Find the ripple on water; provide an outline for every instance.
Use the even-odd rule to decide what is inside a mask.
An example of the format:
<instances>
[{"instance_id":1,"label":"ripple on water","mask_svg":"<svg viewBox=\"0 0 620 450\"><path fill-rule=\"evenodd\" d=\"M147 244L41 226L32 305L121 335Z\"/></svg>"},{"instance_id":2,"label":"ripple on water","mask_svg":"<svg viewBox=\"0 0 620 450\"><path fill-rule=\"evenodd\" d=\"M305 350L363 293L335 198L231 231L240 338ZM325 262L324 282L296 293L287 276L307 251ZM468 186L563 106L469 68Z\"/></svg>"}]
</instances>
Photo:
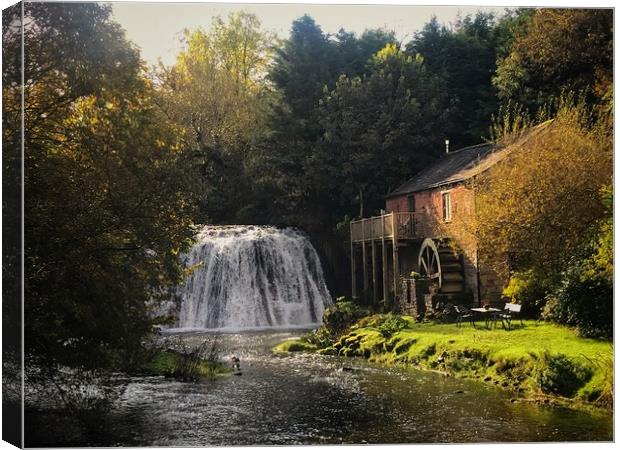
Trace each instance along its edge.
<instances>
[{"instance_id":1,"label":"ripple on water","mask_svg":"<svg viewBox=\"0 0 620 450\"><path fill-rule=\"evenodd\" d=\"M511 403L509 394L489 385L405 368L376 366L365 361L313 355L275 356L269 350L279 342L300 332L223 334L220 338L223 355L240 354L243 376L220 377L214 380L196 383L182 383L159 377L139 377L131 379L123 396L110 414L101 420L106 425L90 436L90 445L195 446L220 445L284 444L385 443L536 441L583 441L612 440L612 418L527 404ZM198 343L210 334L192 333L182 335L190 342ZM342 371L344 365L354 370Z\"/></svg>"}]
</instances>

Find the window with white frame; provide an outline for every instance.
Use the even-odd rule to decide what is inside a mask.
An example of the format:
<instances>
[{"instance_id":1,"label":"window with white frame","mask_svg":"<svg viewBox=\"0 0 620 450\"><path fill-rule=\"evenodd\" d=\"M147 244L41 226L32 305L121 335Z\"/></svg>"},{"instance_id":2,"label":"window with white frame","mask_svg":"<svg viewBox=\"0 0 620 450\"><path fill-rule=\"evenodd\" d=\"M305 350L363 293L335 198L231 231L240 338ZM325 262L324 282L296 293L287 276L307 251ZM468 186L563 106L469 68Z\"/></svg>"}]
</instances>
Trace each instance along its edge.
<instances>
[{"instance_id":1,"label":"window with white frame","mask_svg":"<svg viewBox=\"0 0 620 450\"><path fill-rule=\"evenodd\" d=\"M442 192L442 200L443 218L444 222L448 222L451 221L452 211L451 199L449 190L446 192Z\"/></svg>"}]
</instances>

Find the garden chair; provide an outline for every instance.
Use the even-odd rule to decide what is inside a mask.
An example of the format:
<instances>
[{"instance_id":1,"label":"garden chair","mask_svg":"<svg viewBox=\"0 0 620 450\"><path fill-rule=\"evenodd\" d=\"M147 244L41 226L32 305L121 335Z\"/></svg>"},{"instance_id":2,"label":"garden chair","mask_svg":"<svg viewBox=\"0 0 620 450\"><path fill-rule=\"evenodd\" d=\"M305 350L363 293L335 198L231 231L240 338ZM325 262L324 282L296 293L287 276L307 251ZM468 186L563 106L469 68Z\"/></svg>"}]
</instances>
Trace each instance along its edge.
<instances>
[{"instance_id":1,"label":"garden chair","mask_svg":"<svg viewBox=\"0 0 620 450\"><path fill-rule=\"evenodd\" d=\"M461 328L463 320L469 320L473 327L475 328L474 315L469 309L465 307L460 305L456 305L453 309L457 312L456 321L457 327Z\"/></svg>"},{"instance_id":2,"label":"garden chair","mask_svg":"<svg viewBox=\"0 0 620 450\"><path fill-rule=\"evenodd\" d=\"M499 317L502 321L502 326L510 331L513 318L519 318L522 326L524 325L521 316L521 309L522 305L513 303L506 303L505 307L503 312L499 314Z\"/></svg>"}]
</instances>

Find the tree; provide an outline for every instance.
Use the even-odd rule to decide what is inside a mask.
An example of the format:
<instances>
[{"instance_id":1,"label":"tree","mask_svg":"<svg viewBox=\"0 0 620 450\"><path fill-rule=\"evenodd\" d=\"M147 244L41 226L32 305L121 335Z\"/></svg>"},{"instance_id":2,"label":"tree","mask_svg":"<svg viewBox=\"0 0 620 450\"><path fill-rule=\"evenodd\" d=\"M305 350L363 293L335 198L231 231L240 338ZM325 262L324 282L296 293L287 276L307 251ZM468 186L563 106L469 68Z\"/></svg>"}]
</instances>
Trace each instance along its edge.
<instances>
[{"instance_id":1,"label":"tree","mask_svg":"<svg viewBox=\"0 0 620 450\"><path fill-rule=\"evenodd\" d=\"M498 144L512 146L508 157L477 178L472 185L476 195L475 214L459 225L459 229L464 230L475 237L483 263L494 268L496 272L504 274L509 268L516 278L510 287L511 296L519 297L516 284L522 284L525 290L535 293L538 298L528 300L538 309L545 304L545 294L553 290L570 260L588 246L592 238L592 227L610 214L600 195L600 190L611 182L613 147L611 135L605 118L600 117L595 121L592 111L583 100L576 102L566 98L553 119L521 133ZM509 256L510 267L506 266L506 258L496 258L500 255Z\"/></svg>"},{"instance_id":2,"label":"tree","mask_svg":"<svg viewBox=\"0 0 620 450\"><path fill-rule=\"evenodd\" d=\"M342 29L331 40L316 24L313 19L306 15L293 22L290 37L277 52L269 76L275 87L277 96L270 117L271 135L265 155L265 163L273 174L273 182L282 193L283 202L277 205L288 223L300 225L312 233L324 228L323 224L333 218L330 198L326 198L323 179L313 179L306 174L312 165L315 174L322 170L317 166L320 157L318 148L325 132L323 114L320 103L325 91L332 91L342 74L352 78L369 72L368 60L387 44L395 41L393 33L380 30L367 30L359 37ZM300 211L313 211L309 215ZM322 167L328 171L331 167Z\"/></svg>"},{"instance_id":3,"label":"tree","mask_svg":"<svg viewBox=\"0 0 620 450\"><path fill-rule=\"evenodd\" d=\"M192 172L187 167L181 133L168 124L154 103L152 85L143 77L138 52L125 39L121 28L110 20L110 7L95 4L30 3L25 5L25 123L25 313L26 357L29 363L54 371L57 366L92 369L119 368L131 363L140 345L140 340L150 329L146 303L168 295L168 289L180 280L181 270L178 254L189 246L195 204ZM19 39L9 39L4 45L19 46Z\"/></svg>"},{"instance_id":4,"label":"tree","mask_svg":"<svg viewBox=\"0 0 620 450\"><path fill-rule=\"evenodd\" d=\"M608 339L613 337L613 312L614 308L613 295L613 209L612 186L608 185L601 189L602 198L606 208L606 215L592 226L583 246L568 258L557 283L548 295L543 315L549 319L576 327L580 334L587 337L603 337Z\"/></svg>"},{"instance_id":5,"label":"tree","mask_svg":"<svg viewBox=\"0 0 620 450\"><path fill-rule=\"evenodd\" d=\"M274 187L279 198L271 208L277 210L274 219L279 223L302 225L309 231L315 227L308 222L313 222L320 227L322 214L307 214L308 209L316 212L319 202L313 192L313 187L308 183L304 173L303 161L313 153L313 149L321 134L318 112L318 103L325 85L330 85L337 76L337 57L334 46L311 17L305 15L293 22L290 36L276 52L268 74L268 79L274 87L274 97L271 103L268 117L269 137L262 147L260 165L258 171L268 175L267 180L263 174L259 179L265 183Z\"/></svg>"},{"instance_id":6,"label":"tree","mask_svg":"<svg viewBox=\"0 0 620 450\"><path fill-rule=\"evenodd\" d=\"M394 44L388 44L372 58L368 65L369 74L363 77L349 78L343 75L332 92L327 93L321 103L321 123L325 131L322 142L306 166L306 174L316 179L315 184L331 190L330 198L340 198L334 209L342 214L351 214L350 206L357 196L361 218L367 212L379 209L383 204L383 197L411 174L420 170L440 154L443 137L440 133L446 99L440 79L429 74L425 68L421 57L414 58L404 53Z\"/></svg>"},{"instance_id":7,"label":"tree","mask_svg":"<svg viewBox=\"0 0 620 450\"><path fill-rule=\"evenodd\" d=\"M334 35L336 50L340 67L338 76L343 74L349 77L361 76L369 73L369 59L388 44L398 44L394 32L381 29L373 29L365 30L359 37L354 33L340 29L338 33Z\"/></svg>"},{"instance_id":8,"label":"tree","mask_svg":"<svg viewBox=\"0 0 620 450\"><path fill-rule=\"evenodd\" d=\"M315 138L311 133L317 125L312 120L325 85L330 85L338 75L335 51L328 38L310 16L305 15L293 22L289 40L285 41L282 47L276 50L275 57L269 73L269 79L281 94L282 105L289 113L305 122L305 127L300 127L300 131L307 127L306 131L301 137Z\"/></svg>"},{"instance_id":9,"label":"tree","mask_svg":"<svg viewBox=\"0 0 620 450\"><path fill-rule=\"evenodd\" d=\"M216 17L213 22L212 33L212 38L213 51L221 66L233 76L235 84L240 87L263 89L261 83L265 76L267 66L270 61L274 45L276 41L275 35L261 30L261 24L258 18L253 14L241 11L229 14L227 24L220 17Z\"/></svg>"},{"instance_id":10,"label":"tree","mask_svg":"<svg viewBox=\"0 0 620 450\"><path fill-rule=\"evenodd\" d=\"M220 18L215 18L210 30L185 31L183 39L185 47L172 67L160 67L156 75L159 80L159 102L171 120L184 129L191 148L195 164L202 173L204 193L202 207L205 218L218 222L235 221L237 208L242 208L253 194L253 187L247 174L247 166L252 163L252 153L264 130L264 112L267 93L263 82L274 38L272 34L260 30L260 23L254 15L241 12L230 14L227 24Z\"/></svg>"},{"instance_id":11,"label":"tree","mask_svg":"<svg viewBox=\"0 0 620 450\"><path fill-rule=\"evenodd\" d=\"M5 9L2 14L3 24L3 39L2 58L3 62L2 81L3 108L2 113L2 136L3 144L2 159L3 165L2 169L3 257L2 271L3 281L3 339L4 363L13 360L16 364L21 357L21 282L22 276L21 267L22 175L21 121L22 117L21 104L21 73L22 53L20 44L22 20L21 15L21 3ZM5 373L8 373L7 368L5 363Z\"/></svg>"},{"instance_id":12,"label":"tree","mask_svg":"<svg viewBox=\"0 0 620 450\"><path fill-rule=\"evenodd\" d=\"M310 175L309 171L318 174L321 170L328 172L334 168L320 163L324 159L319 148L324 132L319 103L325 92L333 90L341 74L353 77L368 72L367 62L375 52L394 40L394 34L380 30L368 30L358 37L343 30L334 36L327 36L310 16L304 16L292 23L290 36L276 52L268 77L274 87L274 95L268 118L268 138L261 145L259 162L252 178L269 194L271 201L265 201L261 213L274 223L301 227L310 234L325 266L330 287L335 290L347 289L347 264L337 223L342 220L340 194L332 188L334 180L330 180L329 188L323 184L324 177Z\"/></svg>"},{"instance_id":13,"label":"tree","mask_svg":"<svg viewBox=\"0 0 620 450\"><path fill-rule=\"evenodd\" d=\"M535 8L523 8L509 9L507 8L498 20L494 30L495 37L497 42L496 50L497 58L500 62L510 54L516 36L522 34L529 24L533 15L537 12Z\"/></svg>"},{"instance_id":14,"label":"tree","mask_svg":"<svg viewBox=\"0 0 620 450\"><path fill-rule=\"evenodd\" d=\"M424 65L430 73L445 80L445 84L450 103L448 110L449 117L444 129L445 137L450 139L452 146L458 147L479 143L485 136L491 116L497 108L497 100L491 84L491 76L495 72L496 56L499 43L496 29L497 23L493 14L477 13L473 18L469 15L457 21L453 30L440 25L434 16L407 46L407 52L424 57Z\"/></svg>"},{"instance_id":15,"label":"tree","mask_svg":"<svg viewBox=\"0 0 620 450\"><path fill-rule=\"evenodd\" d=\"M3 439L17 446L22 445L22 390L23 374L21 361L22 355L22 277L23 273L21 257L22 227L22 203L21 88L21 78L22 50L20 45L22 33L21 2L2 10L3 42L2 53L2 240L2 377Z\"/></svg>"},{"instance_id":16,"label":"tree","mask_svg":"<svg viewBox=\"0 0 620 450\"><path fill-rule=\"evenodd\" d=\"M612 98L613 62L613 12L609 9L539 9L534 12L527 26L520 28L515 37L509 54L499 62L493 82L502 101L511 100L524 105L532 112L565 92L585 92L590 103L610 103Z\"/></svg>"}]
</instances>

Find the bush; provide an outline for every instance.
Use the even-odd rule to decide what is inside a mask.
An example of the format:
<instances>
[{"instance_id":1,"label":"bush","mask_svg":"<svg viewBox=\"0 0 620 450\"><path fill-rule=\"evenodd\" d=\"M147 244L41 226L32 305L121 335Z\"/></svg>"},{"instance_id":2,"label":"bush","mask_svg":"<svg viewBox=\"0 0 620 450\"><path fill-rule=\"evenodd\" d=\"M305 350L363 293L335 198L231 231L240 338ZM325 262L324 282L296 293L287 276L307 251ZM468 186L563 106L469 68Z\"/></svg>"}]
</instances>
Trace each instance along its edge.
<instances>
[{"instance_id":1,"label":"bush","mask_svg":"<svg viewBox=\"0 0 620 450\"><path fill-rule=\"evenodd\" d=\"M333 306L329 307L325 312L323 318L323 325L331 335L340 335L356 322L369 313L367 309L361 307L352 301L348 300L343 297L339 297Z\"/></svg>"},{"instance_id":2,"label":"bush","mask_svg":"<svg viewBox=\"0 0 620 450\"><path fill-rule=\"evenodd\" d=\"M323 325L312 332L306 334L293 342L296 344L286 344L286 342L276 347L277 351L310 351L318 349L325 349L331 346L338 341L339 337L358 321L370 312L344 297L338 297L334 305L326 309L323 316Z\"/></svg>"},{"instance_id":3,"label":"bush","mask_svg":"<svg viewBox=\"0 0 620 450\"><path fill-rule=\"evenodd\" d=\"M543 393L551 393L561 395L565 397L573 397L578 390L585 385L592 375L591 370L573 361L563 354L559 354L551 356L547 353L542 355L540 367L537 374L537 380Z\"/></svg>"},{"instance_id":4,"label":"bush","mask_svg":"<svg viewBox=\"0 0 620 450\"><path fill-rule=\"evenodd\" d=\"M583 267L578 261L563 272L560 284L549 297L544 312L544 317L560 323L576 326L579 333L585 337L598 337L611 338L613 334L613 285L590 279L583 279Z\"/></svg>"},{"instance_id":5,"label":"bush","mask_svg":"<svg viewBox=\"0 0 620 450\"><path fill-rule=\"evenodd\" d=\"M559 284L550 295L544 312L546 317L559 322L576 326L581 335L588 337L600 337L611 338L613 334L613 223L611 217L597 223L594 234L594 238L580 253L575 255L569 260L566 270L562 272Z\"/></svg>"},{"instance_id":6,"label":"bush","mask_svg":"<svg viewBox=\"0 0 620 450\"><path fill-rule=\"evenodd\" d=\"M374 322L372 326L376 327L380 331L383 336L387 338L400 331L408 326L408 322L401 316L392 314L388 314L379 316Z\"/></svg>"},{"instance_id":7,"label":"bush","mask_svg":"<svg viewBox=\"0 0 620 450\"><path fill-rule=\"evenodd\" d=\"M313 345L318 348L325 348L330 346L336 341L337 337L330 332L325 326L322 326L317 329L313 331L302 336L299 340L308 344Z\"/></svg>"},{"instance_id":8,"label":"bush","mask_svg":"<svg viewBox=\"0 0 620 450\"><path fill-rule=\"evenodd\" d=\"M522 313L525 315L537 316L541 313L545 303L545 299L548 292L543 281L535 273L532 269L524 271L519 271L512 274L508 284L502 291L502 296L507 302L520 304L524 306Z\"/></svg>"},{"instance_id":9,"label":"bush","mask_svg":"<svg viewBox=\"0 0 620 450\"><path fill-rule=\"evenodd\" d=\"M589 362L591 367L598 369L598 374L593 375L593 378L580 393L586 401L594 403L598 405L609 409L613 409L614 373L614 368L613 347L609 355L599 354L592 357L584 357Z\"/></svg>"}]
</instances>

